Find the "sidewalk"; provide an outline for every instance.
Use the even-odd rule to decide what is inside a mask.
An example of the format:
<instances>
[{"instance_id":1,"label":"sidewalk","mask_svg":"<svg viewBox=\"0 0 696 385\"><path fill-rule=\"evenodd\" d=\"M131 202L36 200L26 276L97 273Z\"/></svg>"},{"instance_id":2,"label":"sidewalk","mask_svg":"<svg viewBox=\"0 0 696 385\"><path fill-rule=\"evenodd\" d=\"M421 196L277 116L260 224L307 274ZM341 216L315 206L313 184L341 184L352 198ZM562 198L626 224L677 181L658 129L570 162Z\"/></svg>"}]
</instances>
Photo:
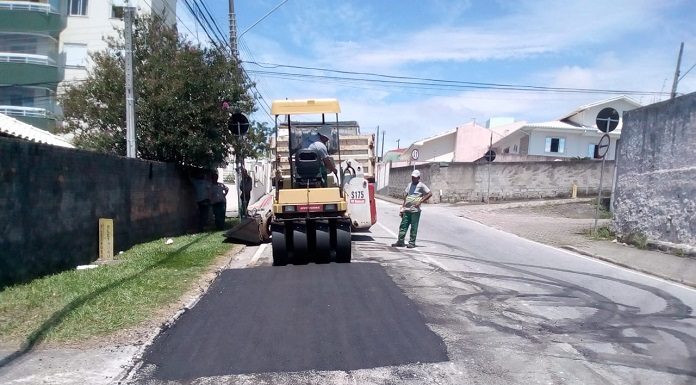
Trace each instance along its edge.
<instances>
[{"instance_id":1,"label":"sidewalk","mask_svg":"<svg viewBox=\"0 0 696 385\"><path fill-rule=\"evenodd\" d=\"M570 199L500 203L490 204L440 204L441 207L448 207L457 215L538 242L561 248L665 279L696 287L696 257L682 257L655 250L644 250L617 242L591 239L584 233L594 225L592 199L585 199ZM401 200L383 196L377 198L401 205ZM611 223L609 219L599 219L599 225Z\"/></svg>"}]
</instances>

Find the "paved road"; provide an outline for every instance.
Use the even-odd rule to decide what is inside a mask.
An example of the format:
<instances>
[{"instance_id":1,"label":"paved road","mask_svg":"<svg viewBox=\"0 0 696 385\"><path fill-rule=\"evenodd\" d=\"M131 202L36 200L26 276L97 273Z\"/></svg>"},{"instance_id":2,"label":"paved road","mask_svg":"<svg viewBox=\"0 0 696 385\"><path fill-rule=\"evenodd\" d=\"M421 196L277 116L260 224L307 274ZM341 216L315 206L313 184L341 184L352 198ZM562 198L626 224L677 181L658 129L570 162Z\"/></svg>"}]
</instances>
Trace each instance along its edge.
<instances>
[{"instance_id":1,"label":"paved road","mask_svg":"<svg viewBox=\"0 0 696 385\"><path fill-rule=\"evenodd\" d=\"M245 361L229 365L223 370L200 369L202 360L221 361L214 356L216 341L196 345L195 335L166 344L184 346L200 346L208 353L195 351L176 356L186 349L161 350L160 359L175 359L178 364L188 366L188 378L166 372L164 361L156 361L158 345L153 346L153 354L135 378L142 383L251 384L499 384L522 383L569 384L696 384L696 320L693 315L696 299L695 290L536 243L458 217L439 206L427 206L421 220L420 248L411 250L390 248L398 224L397 205L379 202L380 223L369 233L355 234L355 261L373 264L351 264L355 280L369 276L373 284L362 288L334 276L335 288L316 277L306 283L347 295L331 295L338 307L358 312L354 322L345 319L339 328L323 327L318 332L323 338L312 341L331 354L323 363L314 360L323 355L306 349L293 355L285 351L287 362L303 362L309 366L287 365L288 371L262 365L253 348L243 353ZM227 273L239 281L233 292L255 301L266 301L293 280L272 268L255 268ZM235 341L221 337L217 343L229 345L253 335L261 352L268 348L268 340L276 341L278 352L283 352L288 340L277 336L270 339L263 336L278 331L268 319L260 320L253 307L239 305L247 300L229 300L247 320L225 326ZM289 319L318 303L329 306L328 297L318 296L315 302L309 296L292 304L292 312L279 302L275 317ZM337 352L331 347L358 345L368 350L370 337L384 350ZM292 277L308 277L325 265L287 268ZM224 301L206 309L210 319L233 313L235 309L223 308ZM264 295L249 292L242 287L251 285L254 277L263 279ZM426 359L420 360L412 355L416 349L430 349ZM356 339L360 329L376 331L368 338ZM175 328L185 335L197 329L182 324ZM270 264L268 249L258 261L259 266ZM437 354L440 338L444 342L446 360ZM386 355L389 346L398 346L399 354ZM421 335L411 341L408 333L420 330ZM368 314L373 314L377 324L369 324ZM249 331L254 321L260 325L258 330ZM397 321L403 315L411 318L401 324ZM327 310L327 320L338 313ZM287 303L292 295L278 297ZM349 299L351 291L362 297ZM324 318L313 313L315 323ZM424 322L434 335L421 326Z\"/></svg>"}]
</instances>

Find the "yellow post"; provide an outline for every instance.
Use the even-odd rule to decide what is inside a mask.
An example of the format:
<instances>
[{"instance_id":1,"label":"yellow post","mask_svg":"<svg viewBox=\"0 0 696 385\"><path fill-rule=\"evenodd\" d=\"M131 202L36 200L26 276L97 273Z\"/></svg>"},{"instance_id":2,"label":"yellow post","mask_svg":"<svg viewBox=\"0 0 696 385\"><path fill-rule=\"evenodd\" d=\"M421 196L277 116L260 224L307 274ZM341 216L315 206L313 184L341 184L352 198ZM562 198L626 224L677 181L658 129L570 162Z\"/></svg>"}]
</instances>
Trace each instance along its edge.
<instances>
[{"instance_id":1,"label":"yellow post","mask_svg":"<svg viewBox=\"0 0 696 385\"><path fill-rule=\"evenodd\" d=\"M573 199L577 198L577 186L574 182L572 185L572 192L571 196Z\"/></svg>"},{"instance_id":2,"label":"yellow post","mask_svg":"<svg viewBox=\"0 0 696 385\"><path fill-rule=\"evenodd\" d=\"M113 219L105 218L99 218L99 259L104 261L108 261L113 260L114 251L113 250L114 245L113 238Z\"/></svg>"}]
</instances>

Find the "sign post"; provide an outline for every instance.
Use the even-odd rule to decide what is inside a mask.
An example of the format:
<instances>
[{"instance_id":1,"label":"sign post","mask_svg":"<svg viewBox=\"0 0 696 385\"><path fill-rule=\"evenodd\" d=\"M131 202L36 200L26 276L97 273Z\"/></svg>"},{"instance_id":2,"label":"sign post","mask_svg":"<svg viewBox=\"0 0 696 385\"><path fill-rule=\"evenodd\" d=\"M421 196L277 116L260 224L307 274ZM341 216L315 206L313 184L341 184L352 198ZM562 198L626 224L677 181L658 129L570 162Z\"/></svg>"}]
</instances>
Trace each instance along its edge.
<instances>
[{"instance_id":1,"label":"sign post","mask_svg":"<svg viewBox=\"0 0 696 385\"><path fill-rule=\"evenodd\" d=\"M419 156L419 151L416 147L415 149L413 149L411 153L411 157L412 161L414 161L418 160ZM416 167L415 162L413 165L413 168L415 171Z\"/></svg>"},{"instance_id":2,"label":"sign post","mask_svg":"<svg viewBox=\"0 0 696 385\"><path fill-rule=\"evenodd\" d=\"M242 217L246 215L246 213L242 213L241 189L241 185L240 185L242 177L241 172L241 168L244 164L244 160L240 155L240 150L242 137L246 134L250 127L249 120L245 114L239 112L235 112L228 118L228 128L237 138L235 153L235 188L237 196L237 205L238 217L241 223Z\"/></svg>"},{"instance_id":3,"label":"sign post","mask_svg":"<svg viewBox=\"0 0 696 385\"><path fill-rule=\"evenodd\" d=\"M496 154L494 150L490 149L485 153L484 157L488 164L487 169L488 178L486 203L489 204L490 202L490 189L491 173L490 168L491 170L491 163L495 160L496 156Z\"/></svg>"},{"instance_id":4,"label":"sign post","mask_svg":"<svg viewBox=\"0 0 696 385\"><path fill-rule=\"evenodd\" d=\"M606 157L611 143L611 139L608 133L616 129L620 120L618 111L612 108L608 107L601 110L598 114L596 120L597 129L605 133L601 138L598 144L596 153L602 160L598 192L598 196L596 206L593 230L593 234L597 234L599 208L601 204L603 175Z\"/></svg>"}]
</instances>

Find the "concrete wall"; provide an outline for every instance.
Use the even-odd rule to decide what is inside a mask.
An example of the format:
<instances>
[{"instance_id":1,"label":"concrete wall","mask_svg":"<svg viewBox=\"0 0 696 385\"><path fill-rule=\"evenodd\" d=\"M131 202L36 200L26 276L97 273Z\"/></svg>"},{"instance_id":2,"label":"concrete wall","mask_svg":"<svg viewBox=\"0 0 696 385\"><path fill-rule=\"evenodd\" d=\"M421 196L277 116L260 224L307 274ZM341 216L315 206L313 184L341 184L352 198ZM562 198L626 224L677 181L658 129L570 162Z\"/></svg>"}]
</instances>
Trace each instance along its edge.
<instances>
[{"instance_id":1,"label":"concrete wall","mask_svg":"<svg viewBox=\"0 0 696 385\"><path fill-rule=\"evenodd\" d=\"M624 124L618 155L618 163L615 208L615 226L618 232L623 235L638 233L653 239L696 246L696 92L678 98L627 112L623 116Z\"/></svg>"},{"instance_id":2,"label":"concrete wall","mask_svg":"<svg viewBox=\"0 0 696 385\"><path fill-rule=\"evenodd\" d=\"M98 218L114 218L114 252L126 250L135 244L166 236L180 235L195 226L197 211L192 186L182 169L174 165L130 159L0 137L0 242L0 288L10 282L17 282L75 267L96 260L98 256Z\"/></svg>"},{"instance_id":3,"label":"concrete wall","mask_svg":"<svg viewBox=\"0 0 696 385\"><path fill-rule=\"evenodd\" d=\"M523 162L505 163L493 162L490 166L490 186L491 200L507 200L564 197L570 196L573 182L577 185L579 195L597 194L599 182L601 162L591 161L564 161L562 162ZM452 163L448 164L433 164L416 166L421 172L421 180L433 190L434 202L449 202L464 201L479 202L486 198L488 182L488 165L473 163ZM396 197L403 197L403 191L410 180L411 167L403 167L390 169L390 185L381 192ZM604 192L609 197L613 175L613 162L606 162L604 173Z\"/></svg>"}]
</instances>

